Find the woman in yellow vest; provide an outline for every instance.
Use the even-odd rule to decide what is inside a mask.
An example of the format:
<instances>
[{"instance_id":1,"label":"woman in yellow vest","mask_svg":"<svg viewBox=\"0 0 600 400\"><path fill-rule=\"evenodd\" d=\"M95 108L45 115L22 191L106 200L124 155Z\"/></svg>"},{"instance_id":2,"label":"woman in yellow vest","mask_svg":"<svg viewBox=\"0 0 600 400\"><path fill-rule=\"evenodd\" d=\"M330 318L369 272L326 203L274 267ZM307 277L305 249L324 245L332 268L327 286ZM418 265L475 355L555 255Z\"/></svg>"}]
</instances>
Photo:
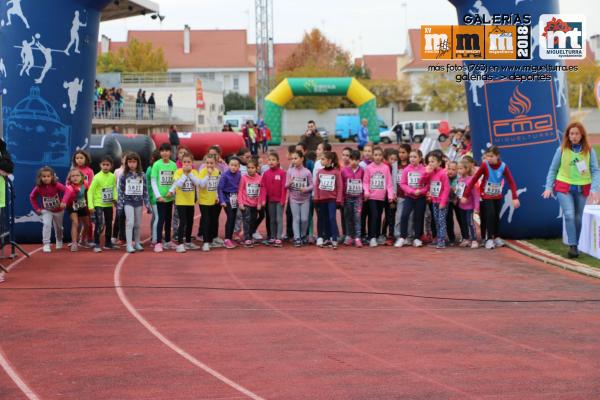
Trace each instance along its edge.
<instances>
[{"instance_id":1,"label":"woman in yellow vest","mask_svg":"<svg viewBox=\"0 0 600 400\"><path fill-rule=\"evenodd\" d=\"M597 194L600 184L600 175L596 153L589 143L586 131L582 124L578 122L572 122L566 129L561 146L557 149L548 172L545 189L541 197L548 199L554 191L562 209L569 246L568 258L576 258L579 254L577 247L579 239L583 212L587 199L591 191L593 201L597 202Z\"/></svg>"}]
</instances>

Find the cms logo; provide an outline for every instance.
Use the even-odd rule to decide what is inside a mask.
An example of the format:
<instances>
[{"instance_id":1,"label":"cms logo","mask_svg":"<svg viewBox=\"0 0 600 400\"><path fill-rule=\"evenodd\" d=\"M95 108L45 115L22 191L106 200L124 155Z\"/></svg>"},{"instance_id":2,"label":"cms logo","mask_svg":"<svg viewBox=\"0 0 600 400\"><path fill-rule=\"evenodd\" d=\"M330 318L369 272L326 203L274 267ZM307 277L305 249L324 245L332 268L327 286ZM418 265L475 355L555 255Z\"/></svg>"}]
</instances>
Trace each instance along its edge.
<instances>
[{"instance_id":1,"label":"cms logo","mask_svg":"<svg viewBox=\"0 0 600 400\"><path fill-rule=\"evenodd\" d=\"M562 15L544 14L540 16L539 28L540 58L545 59L581 59L585 58L586 49L585 42L585 27L584 16L576 15Z\"/></svg>"}]
</instances>

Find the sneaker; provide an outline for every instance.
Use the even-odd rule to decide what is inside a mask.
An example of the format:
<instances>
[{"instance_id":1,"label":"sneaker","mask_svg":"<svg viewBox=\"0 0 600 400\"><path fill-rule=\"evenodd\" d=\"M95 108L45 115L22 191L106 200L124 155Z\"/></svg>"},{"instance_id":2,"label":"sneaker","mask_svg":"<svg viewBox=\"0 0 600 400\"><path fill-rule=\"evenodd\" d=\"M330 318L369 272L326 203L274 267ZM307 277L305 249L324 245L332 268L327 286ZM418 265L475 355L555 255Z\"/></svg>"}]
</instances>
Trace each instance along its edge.
<instances>
[{"instance_id":1,"label":"sneaker","mask_svg":"<svg viewBox=\"0 0 600 400\"><path fill-rule=\"evenodd\" d=\"M282 247L282 240L276 239L278 240L275 240L273 245L274 247L278 247L278 248Z\"/></svg>"},{"instance_id":2,"label":"sneaker","mask_svg":"<svg viewBox=\"0 0 600 400\"><path fill-rule=\"evenodd\" d=\"M413 240L410 238L406 238L405 241L405 246L411 246L413 244Z\"/></svg>"},{"instance_id":3,"label":"sneaker","mask_svg":"<svg viewBox=\"0 0 600 400\"><path fill-rule=\"evenodd\" d=\"M465 239L464 239L460 242L459 247L461 247L465 248L471 246L471 242Z\"/></svg>"},{"instance_id":4,"label":"sneaker","mask_svg":"<svg viewBox=\"0 0 600 400\"><path fill-rule=\"evenodd\" d=\"M63 248L63 242L61 241L56 241L56 245L55 246L56 250L59 250Z\"/></svg>"},{"instance_id":5,"label":"sneaker","mask_svg":"<svg viewBox=\"0 0 600 400\"><path fill-rule=\"evenodd\" d=\"M239 232L237 232L233 234L233 241L237 242L241 242L244 240L241 237Z\"/></svg>"},{"instance_id":6,"label":"sneaker","mask_svg":"<svg viewBox=\"0 0 600 400\"><path fill-rule=\"evenodd\" d=\"M194 238L198 241L203 241L203 237L202 235L198 235Z\"/></svg>"},{"instance_id":7,"label":"sneaker","mask_svg":"<svg viewBox=\"0 0 600 400\"><path fill-rule=\"evenodd\" d=\"M347 236L344 241L343 244L346 246L351 246L353 241L351 237Z\"/></svg>"},{"instance_id":8,"label":"sneaker","mask_svg":"<svg viewBox=\"0 0 600 400\"><path fill-rule=\"evenodd\" d=\"M200 248L201 247L195 244L190 242L191 243L185 243L185 245L184 245L187 250L199 250Z\"/></svg>"},{"instance_id":9,"label":"sneaker","mask_svg":"<svg viewBox=\"0 0 600 400\"><path fill-rule=\"evenodd\" d=\"M161 243L157 243L154 247L154 252L157 253L163 252L163 247Z\"/></svg>"},{"instance_id":10,"label":"sneaker","mask_svg":"<svg viewBox=\"0 0 600 400\"><path fill-rule=\"evenodd\" d=\"M236 246L232 240L228 239L227 238L224 242L224 247L228 249L234 249Z\"/></svg>"},{"instance_id":11,"label":"sneaker","mask_svg":"<svg viewBox=\"0 0 600 400\"><path fill-rule=\"evenodd\" d=\"M495 248L496 247L503 247L505 246L505 242L499 237L498 237L494 239Z\"/></svg>"},{"instance_id":12,"label":"sneaker","mask_svg":"<svg viewBox=\"0 0 600 400\"><path fill-rule=\"evenodd\" d=\"M185 253L187 251L184 244L179 244L178 246L177 244L176 251L178 253Z\"/></svg>"},{"instance_id":13,"label":"sneaker","mask_svg":"<svg viewBox=\"0 0 600 400\"><path fill-rule=\"evenodd\" d=\"M372 238L369 242L369 247L377 247L378 245L378 243L376 238Z\"/></svg>"},{"instance_id":14,"label":"sneaker","mask_svg":"<svg viewBox=\"0 0 600 400\"><path fill-rule=\"evenodd\" d=\"M165 250L176 250L179 245L172 241L171 242L165 243L163 246Z\"/></svg>"},{"instance_id":15,"label":"sneaker","mask_svg":"<svg viewBox=\"0 0 600 400\"><path fill-rule=\"evenodd\" d=\"M0 273L0 283L5 282L5 280L4 273Z\"/></svg>"},{"instance_id":16,"label":"sneaker","mask_svg":"<svg viewBox=\"0 0 600 400\"><path fill-rule=\"evenodd\" d=\"M294 239L294 242L293 243L295 247L301 247L302 245L302 240L300 239Z\"/></svg>"},{"instance_id":17,"label":"sneaker","mask_svg":"<svg viewBox=\"0 0 600 400\"><path fill-rule=\"evenodd\" d=\"M217 239L215 239L210 243L210 247L213 248L219 248L224 246L224 242L221 240L222 241L217 241Z\"/></svg>"},{"instance_id":18,"label":"sneaker","mask_svg":"<svg viewBox=\"0 0 600 400\"><path fill-rule=\"evenodd\" d=\"M136 243L134 247L136 251L144 251L144 248L142 244L140 243Z\"/></svg>"},{"instance_id":19,"label":"sneaker","mask_svg":"<svg viewBox=\"0 0 600 400\"><path fill-rule=\"evenodd\" d=\"M445 243L441 242L443 243L439 243L435 246L436 248L437 249L445 249L446 247Z\"/></svg>"},{"instance_id":20,"label":"sneaker","mask_svg":"<svg viewBox=\"0 0 600 400\"><path fill-rule=\"evenodd\" d=\"M248 240L244 241L244 247L249 248L255 247L254 246L253 241L251 240Z\"/></svg>"},{"instance_id":21,"label":"sneaker","mask_svg":"<svg viewBox=\"0 0 600 400\"><path fill-rule=\"evenodd\" d=\"M336 241L331 241L331 246L334 250L338 249L338 242Z\"/></svg>"},{"instance_id":22,"label":"sneaker","mask_svg":"<svg viewBox=\"0 0 600 400\"><path fill-rule=\"evenodd\" d=\"M356 240L355 238L354 244L355 242L355 247L359 248L363 246L363 244L361 240L362 239L357 238Z\"/></svg>"},{"instance_id":23,"label":"sneaker","mask_svg":"<svg viewBox=\"0 0 600 400\"><path fill-rule=\"evenodd\" d=\"M78 244L76 243L72 243L70 247L71 247L71 252L77 252L78 250Z\"/></svg>"},{"instance_id":24,"label":"sneaker","mask_svg":"<svg viewBox=\"0 0 600 400\"><path fill-rule=\"evenodd\" d=\"M224 246L224 240L218 237L213 239L213 243L216 243L222 246L223 244Z\"/></svg>"},{"instance_id":25,"label":"sneaker","mask_svg":"<svg viewBox=\"0 0 600 400\"><path fill-rule=\"evenodd\" d=\"M43 252L46 253L50 253L51 251L51 249L50 244L44 244L43 247Z\"/></svg>"},{"instance_id":26,"label":"sneaker","mask_svg":"<svg viewBox=\"0 0 600 400\"><path fill-rule=\"evenodd\" d=\"M479 248L479 243L475 240L473 242L472 240L470 247L472 248L470 249L475 249Z\"/></svg>"},{"instance_id":27,"label":"sneaker","mask_svg":"<svg viewBox=\"0 0 600 400\"><path fill-rule=\"evenodd\" d=\"M421 240L419 239L414 239L412 244L414 248L415 247L418 248L423 246L423 244Z\"/></svg>"},{"instance_id":28,"label":"sneaker","mask_svg":"<svg viewBox=\"0 0 600 400\"><path fill-rule=\"evenodd\" d=\"M386 237L382 235L377 238L377 244L380 245L384 245L386 241Z\"/></svg>"},{"instance_id":29,"label":"sneaker","mask_svg":"<svg viewBox=\"0 0 600 400\"><path fill-rule=\"evenodd\" d=\"M99 246L95 246L97 247L94 247L93 251L96 253L98 253L102 252L102 248Z\"/></svg>"},{"instance_id":30,"label":"sneaker","mask_svg":"<svg viewBox=\"0 0 600 400\"><path fill-rule=\"evenodd\" d=\"M324 246L324 242L323 238L319 237L318 239L317 237L316 246L318 247L322 247Z\"/></svg>"},{"instance_id":31,"label":"sneaker","mask_svg":"<svg viewBox=\"0 0 600 400\"><path fill-rule=\"evenodd\" d=\"M579 252L577 246L574 245L569 247L569 250L567 254L567 257L571 259L576 258L579 256Z\"/></svg>"},{"instance_id":32,"label":"sneaker","mask_svg":"<svg viewBox=\"0 0 600 400\"><path fill-rule=\"evenodd\" d=\"M203 243L202 247L202 251L205 252L206 252L210 251L210 247L211 247L209 243L208 242L204 242L206 243Z\"/></svg>"},{"instance_id":33,"label":"sneaker","mask_svg":"<svg viewBox=\"0 0 600 400\"><path fill-rule=\"evenodd\" d=\"M494 240L490 239L488 239L485 243L485 248L488 249L493 249L495 248L495 244Z\"/></svg>"},{"instance_id":34,"label":"sneaker","mask_svg":"<svg viewBox=\"0 0 600 400\"><path fill-rule=\"evenodd\" d=\"M268 240L264 240L260 243L263 245L268 246L274 245L275 241L274 239L270 239Z\"/></svg>"},{"instance_id":35,"label":"sneaker","mask_svg":"<svg viewBox=\"0 0 600 400\"><path fill-rule=\"evenodd\" d=\"M403 247L406 239L400 238L399 239L398 238L394 244L394 247L399 248Z\"/></svg>"},{"instance_id":36,"label":"sneaker","mask_svg":"<svg viewBox=\"0 0 600 400\"><path fill-rule=\"evenodd\" d=\"M307 237L309 238L304 238L303 241L304 244L314 244L315 242L315 238L312 236Z\"/></svg>"},{"instance_id":37,"label":"sneaker","mask_svg":"<svg viewBox=\"0 0 600 400\"><path fill-rule=\"evenodd\" d=\"M86 241L82 241L78 243L78 246L81 247L85 248L89 248L91 247L89 243Z\"/></svg>"},{"instance_id":38,"label":"sneaker","mask_svg":"<svg viewBox=\"0 0 600 400\"><path fill-rule=\"evenodd\" d=\"M127 245L126 248L126 252L129 253L135 253L135 248L133 246Z\"/></svg>"},{"instance_id":39,"label":"sneaker","mask_svg":"<svg viewBox=\"0 0 600 400\"><path fill-rule=\"evenodd\" d=\"M114 245L116 245L118 241L117 238L111 238L111 243Z\"/></svg>"},{"instance_id":40,"label":"sneaker","mask_svg":"<svg viewBox=\"0 0 600 400\"><path fill-rule=\"evenodd\" d=\"M259 241L263 239L263 237L259 232L255 232L252 236L253 239Z\"/></svg>"}]
</instances>

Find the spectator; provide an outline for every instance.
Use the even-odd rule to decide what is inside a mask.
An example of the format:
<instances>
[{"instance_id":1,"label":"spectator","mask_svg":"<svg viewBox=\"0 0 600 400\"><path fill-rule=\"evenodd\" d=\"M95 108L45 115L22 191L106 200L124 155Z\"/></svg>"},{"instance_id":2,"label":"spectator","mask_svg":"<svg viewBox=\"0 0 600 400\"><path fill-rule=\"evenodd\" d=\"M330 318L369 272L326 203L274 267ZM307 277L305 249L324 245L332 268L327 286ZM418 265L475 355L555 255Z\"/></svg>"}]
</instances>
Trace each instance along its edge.
<instances>
[{"instance_id":1,"label":"spectator","mask_svg":"<svg viewBox=\"0 0 600 400\"><path fill-rule=\"evenodd\" d=\"M150 97L148 100L148 107L149 117L152 121L154 118L154 113L156 104L155 102L154 93L151 93Z\"/></svg>"},{"instance_id":2,"label":"spectator","mask_svg":"<svg viewBox=\"0 0 600 400\"><path fill-rule=\"evenodd\" d=\"M137 93L136 100L136 119L142 119L143 114L142 96L142 89L139 89Z\"/></svg>"},{"instance_id":3,"label":"spectator","mask_svg":"<svg viewBox=\"0 0 600 400\"><path fill-rule=\"evenodd\" d=\"M300 143L303 143L305 148L307 152L310 151L316 151L319 144L323 142L323 139L316 129L316 125L314 121L310 120L307 125L307 129L300 141Z\"/></svg>"},{"instance_id":4,"label":"spectator","mask_svg":"<svg viewBox=\"0 0 600 400\"><path fill-rule=\"evenodd\" d=\"M14 165L11 158L10 154L8 153L6 144L3 139L0 138L0 185L2 185L2 189L0 192L0 218L4 219L4 209L6 202L4 187L5 182L4 179L8 176L13 173L14 169ZM0 269L0 283L5 280L4 274Z\"/></svg>"},{"instance_id":5,"label":"spectator","mask_svg":"<svg viewBox=\"0 0 600 400\"><path fill-rule=\"evenodd\" d=\"M402 123L397 123L393 128L393 130L396 135L396 144L400 144L402 140L403 130L403 128Z\"/></svg>"},{"instance_id":6,"label":"spectator","mask_svg":"<svg viewBox=\"0 0 600 400\"><path fill-rule=\"evenodd\" d=\"M175 160L177 156L177 151L179 144L180 146L180 141L178 135L177 129L175 125L171 125L170 129L169 130L169 140L171 147L171 157L174 161Z\"/></svg>"},{"instance_id":7,"label":"spectator","mask_svg":"<svg viewBox=\"0 0 600 400\"><path fill-rule=\"evenodd\" d=\"M252 120L248 120L245 124L241 129L243 138L245 143L245 147L247 148L251 148L250 135L250 128L254 125Z\"/></svg>"},{"instance_id":8,"label":"spectator","mask_svg":"<svg viewBox=\"0 0 600 400\"><path fill-rule=\"evenodd\" d=\"M231 126L231 124L227 123L223 125L222 132L232 132L233 130Z\"/></svg>"},{"instance_id":9,"label":"spectator","mask_svg":"<svg viewBox=\"0 0 600 400\"><path fill-rule=\"evenodd\" d=\"M368 133L369 135L368 126L368 121L365 117L361 122L361 128L359 129L358 136L358 148L361 152L364 148L364 147L368 142Z\"/></svg>"},{"instance_id":10,"label":"spectator","mask_svg":"<svg viewBox=\"0 0 600 400\"><path fill-rule=\"evenodd\" d=\"M167 101L169 116L170 120L172 118L173 110L173 98L172 100L173 95L171 94L169 94Z\"/></svg>"},{"instance_id":11,"label":"spectator","mask_svg":"<svg viewBox=\"0 0 600 400\"><path fill-rule=\"evenodd\" d=\"M144 119L144 113L145 109L147 106L146 92L144 91L142 91L141 98L141 119Z\"/></svg>"}]
</instances>

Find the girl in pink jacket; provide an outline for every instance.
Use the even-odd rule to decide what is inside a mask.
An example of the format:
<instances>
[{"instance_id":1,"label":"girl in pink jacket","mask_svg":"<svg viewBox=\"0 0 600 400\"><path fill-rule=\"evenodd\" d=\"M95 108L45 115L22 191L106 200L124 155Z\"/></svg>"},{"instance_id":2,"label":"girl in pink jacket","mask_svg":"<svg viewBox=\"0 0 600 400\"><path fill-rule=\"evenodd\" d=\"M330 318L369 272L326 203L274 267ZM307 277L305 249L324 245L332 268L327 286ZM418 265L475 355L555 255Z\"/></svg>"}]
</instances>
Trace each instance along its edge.
<instances>
[{"instance_id":1,"label":"girl in pink jacket","mask_svg":"<svg viewBox=\"0 0 600 400\"><path fill-rule=\"evenodd\" d=\"M53 225L56 238L56 250L62 249L63 243L63 224L64 210L61 206L66 189L64 185L57 181L56 172L51 168L46 166L39 169L36 179L36 185L30 195L30 203L35 213L41 216L43 224L42 236L43 242L43 252L47 253L51 252L51 232Z\"/></svg>"},{"instance_id":2,"label":"girl in pink jacket","mask_svg":"<svg viewBox=\"0 0 600 400\"><path fill-rule=\"evenodd\" d=\"M442 157L437 152L428 153L428 164L425 169L425 173L420 180L421 184L429 184L429 193L433 207L433 213L436 226L437 236L437 249L442 249L446 247L445 241L446 239L446 226L447 206L451 188L447 174L444 168Z\"/></svg>"},{"instance_id":3,"label":"girl in pink jacket","mask_svg":"<svg viewBox=\"0 0 600 400\"><path fill-rule=\"evenodd\" d=\"M423 242L419 239L423 236L423 225L426 202L426 195L429 189L428 183L422 183L421 178L425 172L425 168L422 163L423 156L420 150L412 150L409 155L409 160L410 164L404 168L400 182L400 186L405 196L402 208L400 223L400 236L394 247L403 247L408 236L408 226L409 218L412 212L415 237L413 243L413 247L421 247Z\"/></svg>"},{"instance_id":4,"label":"girl in pink jacket","mask_svg":"<svg viewBox=\"0 0 600 400\"><path fill-rule=\"evenodd\" d=\"M470 165L468 161L463 160L458 163L458 182L455 190L460 218L459 222L463 225L461 229L462 232L468 232L468 237L464 238L460 246L465 247L478 248L479 246L477 239L477 235L473 218L475 213L479 213L480 199L479 190L476 185L472 185L472 189L470 194L468 194L468 199L466 203L462 203L460 200L465 194L466 187L468 187L472 179L470 173Z\"/></svg>"},{"instance_id":5,"label":"girl in pink jacket","mask_svg":"<svg viewBox=\"0 0 600 400\"><path fill-rule=\"evenodd\" d=\"M243 215L243 229L245 238L244 247L253 247L254 244L252 238L258 226L257 225L258 212L264 207L266 199L265 191L261 189L261 181L262 177L257 173L258 167L258 163L252 159L247 164L247 175L241 176L240 185L238 191L238 206Z\"/></svg>"},{"instance_id":6,"label":"girl in pink jacket","mask_svg":"<svg viewBox=\"0 0 600 400\"><path fill-rule=\"evenodd\" d=\"M380 146L373 149L373 162L366 167L363 182L364 198L367 202L369 209L369 247L378 247L377 238L381 229L381 220L386 201L395 201L396 196L393 188L391 174L389 166L383 163L383 150Z\"/></svg>"}]
</instances>

